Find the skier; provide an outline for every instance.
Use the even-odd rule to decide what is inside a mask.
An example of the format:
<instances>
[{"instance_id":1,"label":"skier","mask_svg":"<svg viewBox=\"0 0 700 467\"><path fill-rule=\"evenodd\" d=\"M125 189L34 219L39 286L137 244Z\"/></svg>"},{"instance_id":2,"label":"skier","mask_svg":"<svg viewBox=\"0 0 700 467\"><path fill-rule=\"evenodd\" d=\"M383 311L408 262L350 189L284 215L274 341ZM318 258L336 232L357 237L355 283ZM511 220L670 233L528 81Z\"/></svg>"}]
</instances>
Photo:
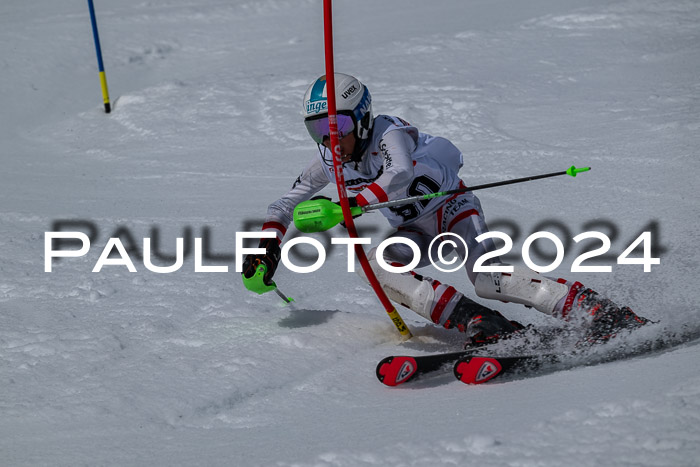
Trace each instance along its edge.
<instances>
[{"instance_id":1,"label":"skier","mask_svg":"<svg viewBox=\"0 0 700 467\"><path fill-rule=\"evenodd\" d=\"M622 328L636 328L648 322L625 307L620 307L578 282L547 278L519 265L509 273L473 272L475 260L496 248L491 240L476 242L475 238L488 231L480 201L473 193L467 192L447 197L438 197L403 206L380 209L395 231L392 235L410 239L420 247L421 259L418 268L428 265L428 250L432 240L442 233L456 234L466 241L467 253L458 241L454 250L465 263L467 275L478 297L523 304L546 314L566 319L576 316L591 316L589 334L590 340L607 340ZM346 186L351 206L361 206L405 197L449 190L466 186L457 174L463 163L463 155L449 140L422 133L399 117L384 115L373 116L370 93L367 87L350 75L335 73L339 141ZM391 273L378 266L375 248L368 255L371 266L388 297L436 324L465 332L473 345L491 343L523 328L521 324L507 319L497 311L475 302L451 286L413 272ZM329 183L335 183L329 134L325 76L320 76L306 91L303 103L304 122L311 137L317 144L318 152L294 183L290 191L269 206L262 231L275 233L275 238L262 238L259 247L267 251L261 255L247 255L241 274L250 279L262 263L268 268L262 281L269 285L280 259L280 246L297 204L310 198ZM384 260L396 267L410 264L414 253L407 244L393 243L384 250ZM504 266L495 257L485 264L492 266ZM433 258L439 245L435 241L432 253ZM362 268L357 273L366 280Z\"/></svg>"}]
</instances>

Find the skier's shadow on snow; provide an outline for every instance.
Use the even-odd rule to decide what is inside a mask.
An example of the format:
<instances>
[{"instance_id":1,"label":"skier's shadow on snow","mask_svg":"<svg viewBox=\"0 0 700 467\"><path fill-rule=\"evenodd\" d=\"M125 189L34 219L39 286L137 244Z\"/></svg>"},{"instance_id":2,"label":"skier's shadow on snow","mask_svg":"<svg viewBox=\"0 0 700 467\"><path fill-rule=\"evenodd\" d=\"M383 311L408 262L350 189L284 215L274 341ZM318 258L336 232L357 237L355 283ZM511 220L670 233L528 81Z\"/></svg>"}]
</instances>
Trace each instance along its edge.
<instances>
[{"instance_id":1,"label":"skier's shadow on snow","mask_svg":"<svg viewBox=\"0 0 700 467\"><path fill-rule=\"evenodd\" d=\"M340 312L339 310L321 310L301 309L291 310L290 315L278 321L279 327L290 328L299 328L319 325L328 322L334 314Z\"/></svg>"}]
</instances>

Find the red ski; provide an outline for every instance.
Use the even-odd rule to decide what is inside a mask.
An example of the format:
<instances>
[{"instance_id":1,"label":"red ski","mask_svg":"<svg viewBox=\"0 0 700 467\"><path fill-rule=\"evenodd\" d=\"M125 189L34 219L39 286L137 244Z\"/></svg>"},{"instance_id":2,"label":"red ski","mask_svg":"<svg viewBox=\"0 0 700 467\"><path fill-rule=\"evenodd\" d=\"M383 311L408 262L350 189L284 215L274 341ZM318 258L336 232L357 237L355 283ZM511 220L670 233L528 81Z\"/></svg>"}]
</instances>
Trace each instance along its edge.
<instances>
[{"instance_id":1,"label":"red ski","mask_svg":"<svg viewBox=\"0 0 700 467\"><path fill-rule=\"evenodd\" d=\"M545 364L550 363L555 363L559 360L559 356L555 354L542 354L538 355L524 355L503 357L480 355L465 356L456 361L453 368L455 377L466 384L481 384L492 380L498 376L505 373L526 373L534 371L540 368Z\"/></svg>"},{"instance_id":2,"label":"red ski","mask_svg":"<svg viewBox=\"0 0 700 467\"><path fill-rule=\"evenodd\" d=\"M551 354L508 356L492 356L485 352L478 354L473 350L420 356L392 356L384 358L377 366L376 371L377 379L387 386L397 386L415 379L420 376L449 368L449 364L453 364L453 373L457 379L467 384L481 384L492 380L501 374L508 373L527 372L536 370L546 363L556 363L558 356Z\"/></svg>"},{"instance_id":3,"label":"red ski","mask_svg":"<svg viewBox=\"0 0 700 467\"><path fill-rule=\"evenodd\" d=\"M419 356L390 356L385 358L379 362L376 368L376 374L379 381L388 386L397 386L416 378L421 375L439 370L456 361L461 358L474 352L475 351L461 351Z\"/></svg>"}]
</instances>

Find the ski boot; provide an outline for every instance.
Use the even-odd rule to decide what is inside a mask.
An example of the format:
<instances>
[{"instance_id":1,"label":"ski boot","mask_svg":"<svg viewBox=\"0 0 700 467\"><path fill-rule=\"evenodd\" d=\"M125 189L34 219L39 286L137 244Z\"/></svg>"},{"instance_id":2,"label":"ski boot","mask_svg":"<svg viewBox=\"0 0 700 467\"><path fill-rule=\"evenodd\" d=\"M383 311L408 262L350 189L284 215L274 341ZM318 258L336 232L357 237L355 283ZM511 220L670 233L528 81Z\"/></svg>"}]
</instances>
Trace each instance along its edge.
<instances>
[{"instance_id":1,"label":"ski boot","mask_svg":"<svg viewBox=\"0 0 700 467\"><path fill-rule=\"evenodd\" d=\"M502 339L509 337L514 333L525 328L524 326L515 321L509 321L500 312L488 308L473 301L467 297L463 296L456 305L454 310L446 322L444 326L448 329L455 327L461 332L469 334L469 340L465 343L465 347L470 347L481 346L494 343Z\"/></svg>"},{"instance_id":2,"label":"ski boot","mask_svg":"<svg viewBox=\"0 0 700 467\"><path fill-rule=\"evenodd\" d=\"M572 305L571 311L579 315L591 315L592 319L586 332L584 339L588 344L603 343L613 338L622 330L634 330L650 322L650 320L637 315L628 307L620 307L609 299L601 296L589 288L579 291Z\"/></svg>"}]
</instances>

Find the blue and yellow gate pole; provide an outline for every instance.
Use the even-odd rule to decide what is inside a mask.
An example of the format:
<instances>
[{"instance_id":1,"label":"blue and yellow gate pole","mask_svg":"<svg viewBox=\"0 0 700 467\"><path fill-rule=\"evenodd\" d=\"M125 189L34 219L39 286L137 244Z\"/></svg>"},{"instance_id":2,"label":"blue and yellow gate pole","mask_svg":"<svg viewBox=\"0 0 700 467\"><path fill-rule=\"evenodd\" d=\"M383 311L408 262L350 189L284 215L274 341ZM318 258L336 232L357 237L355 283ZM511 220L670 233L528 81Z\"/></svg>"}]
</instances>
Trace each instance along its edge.
<instances>
[{"instance_id":1,"label":"blue and yellow gate pole","mask_svg":"<svg viewBox=\"0 0 700 467\"><path fill-rule=\"evenodd\" d=\"M93 0L88 0L88 4L91 18L92 27L95 45L98 63L99 73L105 110L106 113L110 113L111 109L104 66L102 56L97 25L95 12L93 2Z\"/></svg>"}]
</instances>

